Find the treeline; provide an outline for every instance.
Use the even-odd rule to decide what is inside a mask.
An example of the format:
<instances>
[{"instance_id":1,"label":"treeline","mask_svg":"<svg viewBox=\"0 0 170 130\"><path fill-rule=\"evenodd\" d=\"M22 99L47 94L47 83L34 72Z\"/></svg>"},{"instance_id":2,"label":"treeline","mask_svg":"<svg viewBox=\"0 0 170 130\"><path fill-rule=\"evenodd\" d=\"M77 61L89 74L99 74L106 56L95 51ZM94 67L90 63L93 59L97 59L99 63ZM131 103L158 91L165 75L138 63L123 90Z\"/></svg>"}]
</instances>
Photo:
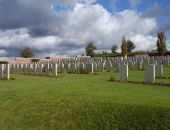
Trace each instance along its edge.
<instances>
[{"instance_id":1,"label":"treeline","mask_svg":"<svg viewBox=\"0 0 170 130\"><path fill-rule=\"evenodd\" d=\"M122 56L124 57L137 55L144 54L148 54L152 55L151 54L159 56L162 56L166 54L167 53L166 42L166 36L164 32L159 32L157 35L157 44L156 42L157 49L155 50L150 51L152 52L144 51L132 52L135 48L136 47L132 40L126 40L125 37L122 37L121 49L121 53L117 53L116 50L117 52L118 46L116 45L112 45L111 49L111 53L104 51L101 53L97 54L95 53L96 47L94 44L94 43L91 42L88 44L87 45L85 49L86 49L86 55L89 56L93 57L96 56L96 57L100 56L104 57L107 56L105 57L114 56ZM153 52L155 53L152 53Z\"/></svg>"}]
</instances>

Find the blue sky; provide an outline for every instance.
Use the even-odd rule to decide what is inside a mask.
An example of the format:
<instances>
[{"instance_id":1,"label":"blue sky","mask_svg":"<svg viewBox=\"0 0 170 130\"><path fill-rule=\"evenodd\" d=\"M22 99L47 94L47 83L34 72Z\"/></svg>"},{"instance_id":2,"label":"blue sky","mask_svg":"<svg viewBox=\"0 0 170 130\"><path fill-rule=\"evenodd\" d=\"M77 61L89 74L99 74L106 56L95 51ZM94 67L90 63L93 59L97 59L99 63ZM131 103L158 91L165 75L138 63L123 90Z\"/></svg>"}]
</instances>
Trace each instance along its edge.
<instances>
[{"instance_id":1,"label":"blue sky","mask_svg":"<svg viewBox=\"0 0 170 130\"><path fill-rule=\"evenodd\" d=\"M157 14L153 14L153 16L151 17L155 18L158 24L158 26L162 26L163 27L166 22L167 24L167 21L170 20L170 19L167 20L167 18L166 20L167 14L163 15L163 14L168 12L169 10L170 12L170 0L97 0L92 4L99 4L105 8L106 10L112 14L122 11L127 10L134 10L141 14L149 10L151 11L153 11L149 9L156 7L152 10L155 11L157 10ZM69 6L61 6L57 4L55 7L56 11L63 10L67 10ZM170 31L168 30L166 30L167 39L170 40ZM165 31L160 29L159 31ZM167 16L169 17L169 15ZM151 13L152 15L152 12Z\"/></svg>"},{"instance_id":2,"label":"blue sky","mask_svg":"<svg viewBox=\"0 0 170 130\"><path fill-rule=\"evenodd\" d=\"M134 7L132 7L131 2L128 1L130 0L97 0L96 2L104 6L107 10L111 12L112 10L113 5L112 5L113 3L116 9L117 10L122 11L120 10L130 9L134 9ZM167 7L165 6L170 6L170 1L168 0L133 0L136 1L140 1L135 3L137 3L135 7L136 10L140 12L141 12L153 5L154 3L158 3L161 7L162 8Z\"/></svg>"},{"instance_id":3,"label":"blue sky","mask_svg":"<svg viewBox=\"0 0 170 130\"><path fill-rule=\"evenodd\" d=\"M111 13L113 13L117 11L120 11L128 9L133 10L135 10L140 13L144 12L155 4L159 5L161 10L165 10L163 9L168 8L170 7L170 0L131 0L134 1L138 1L136 5L137 6L132 6L132 3L127 0L97 0L96 2L100 4ZM164 23L162 23L165 18L165 16L158 15L156 18L159 23L162 24Z\"/></svg>"}]
</instances>

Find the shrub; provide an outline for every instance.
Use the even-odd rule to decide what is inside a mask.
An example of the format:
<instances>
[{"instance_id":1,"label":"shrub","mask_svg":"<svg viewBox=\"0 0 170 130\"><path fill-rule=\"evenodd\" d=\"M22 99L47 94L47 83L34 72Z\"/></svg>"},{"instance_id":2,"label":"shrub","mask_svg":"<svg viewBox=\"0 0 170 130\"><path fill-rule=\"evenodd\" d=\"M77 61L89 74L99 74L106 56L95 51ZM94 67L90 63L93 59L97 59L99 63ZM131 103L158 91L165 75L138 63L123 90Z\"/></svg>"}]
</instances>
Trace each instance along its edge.
<instances>
[{"instance_id":1,"label":"shrub","mask_svg":"<svg viewBox=\"0 0 170 130\"><path fill-rule=\"evenodd\" d=\"M89 70L84 68L80 68L80 74L89 74Z\"/></svg>"},{"instance_id":2,"label":"shrub","mask_svg":"<svg viewBox=\"0 0 170 130\"><path fill-rule=\"evenodd\" d=\"M110 81L116 81L116 80L112 75L110 78Z\"/></svg>"}]
</instances>

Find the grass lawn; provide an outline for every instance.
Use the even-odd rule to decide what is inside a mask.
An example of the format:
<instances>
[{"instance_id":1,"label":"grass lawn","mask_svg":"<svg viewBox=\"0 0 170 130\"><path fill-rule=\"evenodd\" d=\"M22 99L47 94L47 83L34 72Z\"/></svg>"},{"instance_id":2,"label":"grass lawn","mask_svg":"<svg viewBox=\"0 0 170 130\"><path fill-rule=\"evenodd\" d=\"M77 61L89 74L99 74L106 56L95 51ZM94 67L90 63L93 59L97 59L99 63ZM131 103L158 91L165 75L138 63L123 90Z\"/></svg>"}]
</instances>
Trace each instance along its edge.
<instances>
[{"instance_id":1,"label":"grass lawn","mask_svg":"<svg viewBox=\"0 0 170 130\"><path fill-rule=\"evenodd\" d=\"M59 73L59 78L47 77L31 76L14 74L11 76L14 80L4 81L0 80L0 129L5 130L170 130L170 87L164 87L139 84L121 83L114 83L109 81L111 75L118 79L120 73L114 72L105 72L103 73L98 73L94 76L83 74L63 74ZM144 71L139 71L131 70L129 73L129 80L144 80ZM170 76L170 67L165 67L165 76ZM170 79L158 79L155 81L170 83Z\"/></svg>"}]
</instances>

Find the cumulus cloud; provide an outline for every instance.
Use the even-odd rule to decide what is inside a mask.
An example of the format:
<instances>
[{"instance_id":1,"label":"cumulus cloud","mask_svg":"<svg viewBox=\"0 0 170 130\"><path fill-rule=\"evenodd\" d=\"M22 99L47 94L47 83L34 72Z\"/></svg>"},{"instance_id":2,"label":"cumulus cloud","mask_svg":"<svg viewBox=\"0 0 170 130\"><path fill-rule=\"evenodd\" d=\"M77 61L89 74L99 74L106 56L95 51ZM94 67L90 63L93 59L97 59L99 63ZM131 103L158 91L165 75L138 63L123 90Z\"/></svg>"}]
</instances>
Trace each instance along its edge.
<instances>
[{"instance_id":1,"label":"cumulus cloud","mask_svg":"<svg viewBox=\"0 0 170 130\"><path fill-rule=\"evenodd\" d=\"M142 17L149 18L147 17L154 18L159 18L159 20L161 19L160 25L159 26L156 31L156 32L165 31L165 32L170 31L170 21L169 23L170 19L170 15L169 14L170 10L170 6L168 5L162 8L161 7L156 1L152 6L149 7L142 13Z\"/></svg>"},{"instance_id":2,"label":"cumulus cloud","mask_svg":"<svg viewBox=\"0 0 170 130\"><path fill-rule=\"evenodd\" d=\"M9 6L12 8L6 15L0 11L0 16L2 16L2 19L0 19L0 50L6 50L6 56L11 57L18 56L21 49L25 47L31 47L38 56L51 55L70 55L83 54L85 46L89 42L94 42L98 50L109 50L114 43L120 47L121 42L121 38L123 35L130 39L134 41L138 49L146 50L151 49L155 44L155 37L150 34L156 29L157 25L155 18L142 17L141 14L133 10L126 10L112 14L110 13L100 5L94 2L96 0L87 0L89 1L81 0L77 1L71 10L63 11L56 11L51 8L51 4L44 0L45 2L38 0L41 3L38 3L34 0L13 0L13 5ZM5 11L5 7L0 6L0 10ZM1 2L6 5L11 0L6 0L7 2ZM57 0L57 2L63 2L58 0ZM68 4L67 2L62 4ZM16 9L16 12L12 10ZM22 5L24 7L19 7ZM32 5L31 7L27 5ZM9 13L12 11L12 14ZM140 42L140 38L142 39Z\"/></svg>"},{"instance_id":3,"label":"cumulus cloud","mask_svg":"<svg viewBox=\"0 0 170 130\"><path fill-rule=\"evenodd\" d=\"M23 48L28 47L32 48L33 50L36 54L37 55L42 57L41 55L45 56L46 55L71 55L78 54L78 53L74 52L80 50L77 48L81 48L82 47L80 43L79 45L78 43L75 39L67 38L62 38L55 36L34 37L31 37L28 32L28 29L24 28L21 29L9 30L2 33L0 33L0 48L3 49L4 49L1 54L0 56L5 56L9 57L18 56L20 55L20 52ZM5 53L4 50L10 51Z\"/></svg>"},{"instance_id":4,"label":"cumulus cloud","mask_svg":"<svg viewBox=\"0 0 170 130\"><path fill-rule=\"evenodd\" d=\"M1 58L2 56L6 56L7 52L4 50L0 50L0 54Z\"/></svg>"},{"instance_id":5,"label":"cumulus cloud","mask_svg":"<svg viewBox=\"0 0 170 130\"><path fill-rule=\"evenodd\" d=\"M141 50L146 50L147 47L148 50L152 48L153 49L155 49L156 45L157 38L155 37L149 36L145 36L138 34L139 35L135 35L135 36L130 38L130 40L132 40L135 44L136 46L135 50L138 50L136 51Z\"/></svg>"}]
</instances>

